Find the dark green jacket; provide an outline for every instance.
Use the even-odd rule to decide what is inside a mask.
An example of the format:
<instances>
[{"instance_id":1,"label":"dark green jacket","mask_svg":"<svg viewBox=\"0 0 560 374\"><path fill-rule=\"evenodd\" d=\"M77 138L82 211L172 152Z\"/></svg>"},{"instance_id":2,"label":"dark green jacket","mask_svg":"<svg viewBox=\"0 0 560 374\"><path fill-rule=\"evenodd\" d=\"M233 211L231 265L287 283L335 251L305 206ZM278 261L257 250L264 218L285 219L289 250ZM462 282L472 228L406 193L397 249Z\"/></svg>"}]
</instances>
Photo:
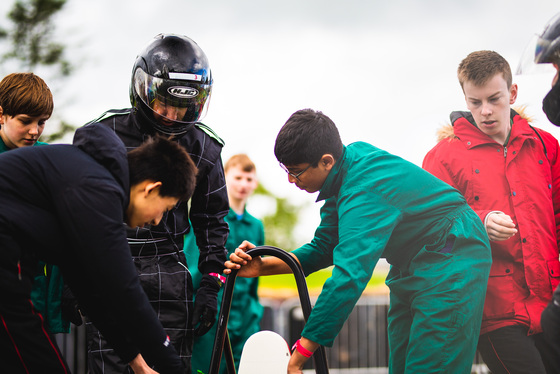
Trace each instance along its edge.
<instances>
[{"instance_id":1,"label":"dark green jacket","mask_svg":"<svg viewBox=\"0 0 560 374\"><path fill-rule=\"evenodd\" d=\"M241 333L252 326L256 326L257 331L263 312L263 307L258 300L258 286L259 278L244 278L238 277L236 281L234 289L235 294L230 313L231 317L228 322L228 331ZM226 219L230 229L230 233L226 245L228 252L228 258L244 240L248 240L258 246L264 245L264 228L262 222L245 211L240 219L234 211L230 209Z\"/></svg>"}]
</instances>

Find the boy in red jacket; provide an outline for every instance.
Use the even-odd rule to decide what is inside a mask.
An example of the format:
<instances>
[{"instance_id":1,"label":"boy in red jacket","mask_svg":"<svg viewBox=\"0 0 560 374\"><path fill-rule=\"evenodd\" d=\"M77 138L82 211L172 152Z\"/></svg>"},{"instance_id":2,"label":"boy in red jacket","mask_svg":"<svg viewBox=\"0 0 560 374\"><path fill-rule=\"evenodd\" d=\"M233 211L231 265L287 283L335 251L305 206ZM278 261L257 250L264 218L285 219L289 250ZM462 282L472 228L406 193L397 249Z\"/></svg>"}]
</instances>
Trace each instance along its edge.
<instances>
[{"instance_id":1,"label":"boy in red jacket","mask_svg":"<svg viewBox=\"0 0 560 374\"><path fill-rule=\"evenodd\" d=\"M459 65L458 76L469 112L452 112L450 125L440 133L440 141L425 157L423 167L461 192L483 222L491 242L493 262L489 278L478 349L487 365L493 373L560 373L560 354L543 339L540 317L560 279L560 269L557 232L560 221L560 164L558 160L559 142L547 132L531 127L523 117L510 108L517 98L518 86L512 83L511 67L502 56L492 51L477 51L468 55Z\"/></svg>"}]
</instances>

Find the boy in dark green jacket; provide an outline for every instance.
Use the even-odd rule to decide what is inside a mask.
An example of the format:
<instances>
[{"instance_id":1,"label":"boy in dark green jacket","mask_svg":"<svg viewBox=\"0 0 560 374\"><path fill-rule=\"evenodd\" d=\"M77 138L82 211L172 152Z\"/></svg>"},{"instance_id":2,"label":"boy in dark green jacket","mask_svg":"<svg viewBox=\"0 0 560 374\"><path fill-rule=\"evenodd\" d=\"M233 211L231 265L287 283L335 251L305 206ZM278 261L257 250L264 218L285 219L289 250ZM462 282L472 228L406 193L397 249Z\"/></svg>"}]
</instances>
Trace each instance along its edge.
<instances>
[{"instance_id":1,"label":"boy in dark green jacket","mask_svg":"<svg viewBox=\"0 0 560 374\"><path fill-rule=\"evenodd\" d=\"M318 201L325 200L321 213L321 222L312 241L292 252L307 275L334 264L332 276L326 281L289 363L288 373L300 373L306 360L319 345L332 346L334 340L365 288L379 259L383 257L392 265L386 282L390 289L389 328L389 372L394 373L470 373L477 342L491 260L488 238L479 219L456 190L413 164L366 143L359 142L344 146L334 123L323 113L307 109L294 113L279 132L275 146L275 156L288 174L289 182L310 193L319 192ZM253 276L290 273L288 265L274 257L251 259L244 251L254 246L245 241L226 264L228 269L241 268L239 276Z\"/></svg>"}]
</instances>

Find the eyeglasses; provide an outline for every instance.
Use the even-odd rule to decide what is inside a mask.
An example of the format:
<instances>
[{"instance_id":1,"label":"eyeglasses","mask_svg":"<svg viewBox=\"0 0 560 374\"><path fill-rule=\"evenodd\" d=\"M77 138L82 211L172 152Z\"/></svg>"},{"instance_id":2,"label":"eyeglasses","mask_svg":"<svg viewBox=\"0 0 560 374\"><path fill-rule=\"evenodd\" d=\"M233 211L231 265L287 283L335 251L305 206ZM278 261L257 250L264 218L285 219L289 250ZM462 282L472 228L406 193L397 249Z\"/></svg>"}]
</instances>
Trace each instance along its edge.
<instances>
[{"instance_id":1,"label":"eyeglasses","mask_svg":"<svg viewBox=\"0 0 560 374\"><path fill-rule=\"evenodd\" d=\"M279 163L282 169L290 176L296 179L297 181L301 182L299 178L303 173L309 169L312 165L311 163L301 171L299 173L295 174L289 171L287 167L284 164L280 163Z\"/></svg>"}]
</instances>

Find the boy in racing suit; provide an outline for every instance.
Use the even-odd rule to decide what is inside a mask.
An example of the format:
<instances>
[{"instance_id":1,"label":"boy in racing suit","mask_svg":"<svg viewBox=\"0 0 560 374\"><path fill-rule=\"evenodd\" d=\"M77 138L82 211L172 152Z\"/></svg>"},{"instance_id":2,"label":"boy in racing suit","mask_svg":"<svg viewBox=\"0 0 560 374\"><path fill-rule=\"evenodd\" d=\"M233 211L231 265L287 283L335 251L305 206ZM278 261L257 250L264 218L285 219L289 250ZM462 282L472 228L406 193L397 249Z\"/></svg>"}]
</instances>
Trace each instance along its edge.
<instances>
[{"instance_id":1,"label":"boy in racing suit","mask_svg":"<svg viewBox=\"0 0 560 374\"><path fill-rule=\"evenodd\" d=\"M155 37L137 57L132 72L130 90L132 109L110 110L89 125L107 127L113 130L129 150L138 147L151 135L160 133L169 135L188 152L198 168L197 181L190 205L184 202L168 212L159 225L154 225L128 230L127 235L131 251L143 288L189 372L194 333L202 335L208 331L215 321L217 310L217 295L222 283L221 276L227 252L225 246L229 229L224 219L229 209L221 156L223 142L210 128L199 122L207 108L212 85L212 77L208 61L202 49L192 40L184 36L169 34L160 34ZM120 360L93 325L88 324L88 363L91 373L126 373L126 362ZM190 230L189 217L200 252L199 269L202 274L201 285L197 292L194 308L191 275L187 269L183 248L183 236Z\"/></svg>"}]
</instances>

